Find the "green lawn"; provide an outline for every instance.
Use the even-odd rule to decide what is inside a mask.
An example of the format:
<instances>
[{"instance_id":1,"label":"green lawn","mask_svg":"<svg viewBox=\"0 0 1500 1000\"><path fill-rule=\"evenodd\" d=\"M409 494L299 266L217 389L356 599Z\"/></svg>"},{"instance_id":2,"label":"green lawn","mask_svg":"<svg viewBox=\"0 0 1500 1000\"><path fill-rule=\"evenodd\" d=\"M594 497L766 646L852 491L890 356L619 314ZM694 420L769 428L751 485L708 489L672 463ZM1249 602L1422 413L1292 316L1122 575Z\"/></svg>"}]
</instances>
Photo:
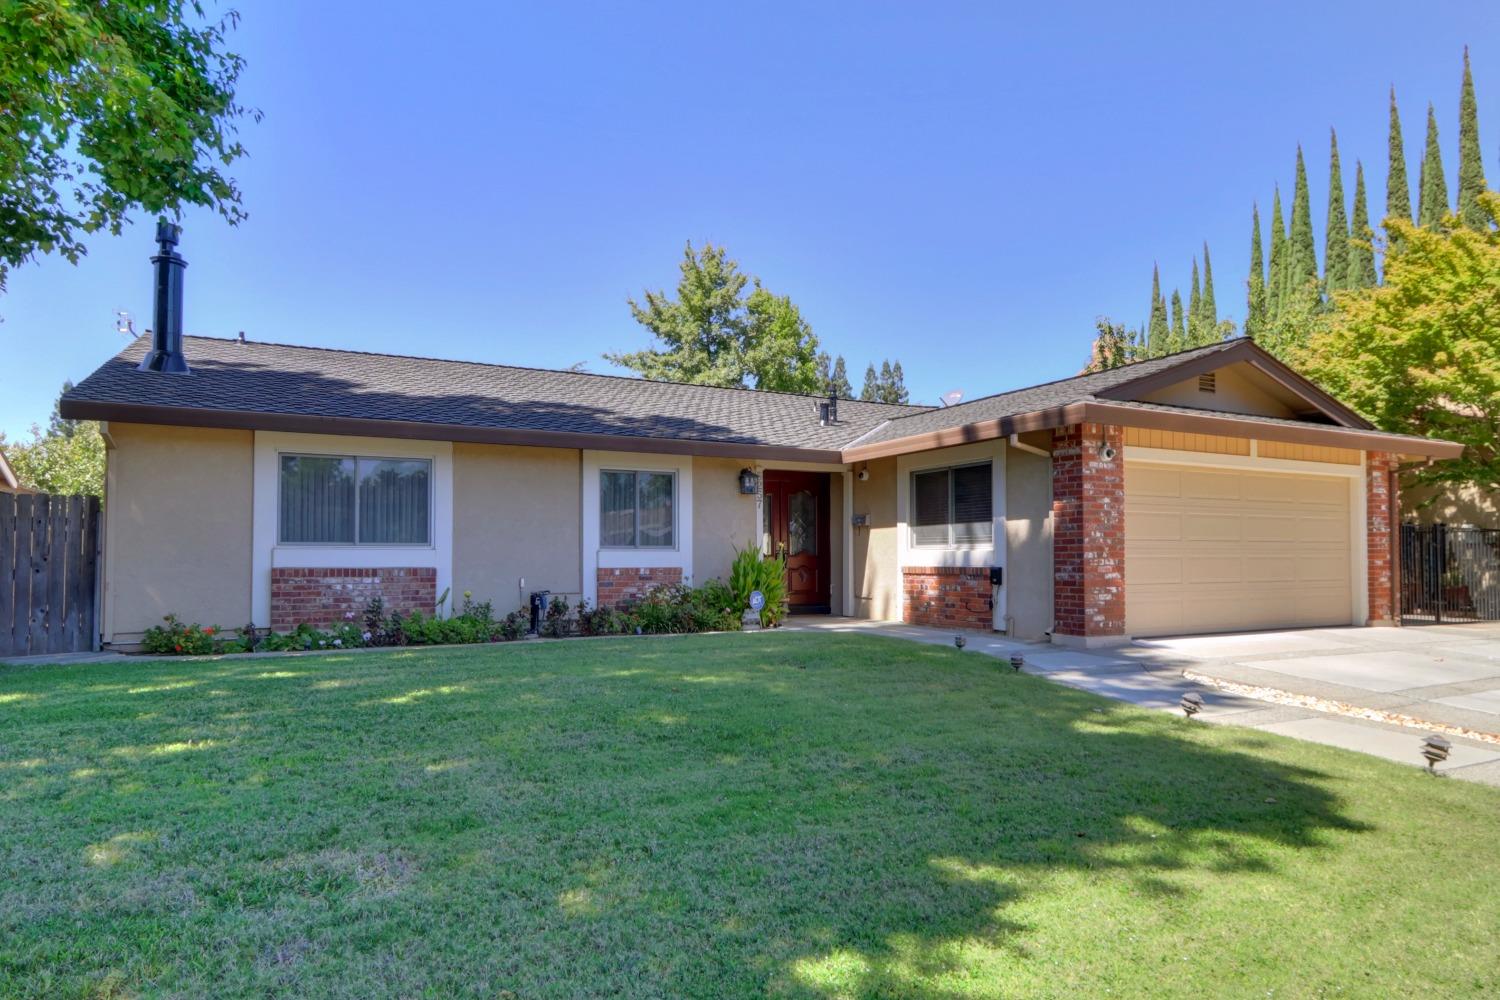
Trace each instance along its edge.
<instances>
[{"instance_id":1,"label":"green lawn","mask_svg":"<svg viewBox=\"0 0 1500 1000\"><path fill-rule=\"evenodd\" d=\"M1337 750L1132 709L1004 669L984 656L869 637L759 634L589 641L295 658L0 668L0 996L645 997L1347 996L1500 996L1500 792Z\"/></svg>"}]
</instances>

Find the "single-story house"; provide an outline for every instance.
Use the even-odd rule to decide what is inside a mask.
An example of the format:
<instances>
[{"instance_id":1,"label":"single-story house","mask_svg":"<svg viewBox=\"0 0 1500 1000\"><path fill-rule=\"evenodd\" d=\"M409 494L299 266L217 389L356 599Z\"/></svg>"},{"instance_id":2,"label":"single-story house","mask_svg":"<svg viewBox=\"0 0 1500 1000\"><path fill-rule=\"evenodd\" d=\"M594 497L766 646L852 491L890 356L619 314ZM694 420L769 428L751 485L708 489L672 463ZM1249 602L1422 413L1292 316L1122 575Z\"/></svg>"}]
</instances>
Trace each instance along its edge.
<instances>
[{"instance_id":1,"label":"single-story house","mask_svg":"<svg viewBox=\"0 0 1500 1000\"><path fill-rule=\"evenodd\" d=\"M439 594L469 592L507 612L537 589L614 605L660 583L725 577L737 545L784 549L793 610L985 630L1090 647L1142 636L1297 626L1396 623L1397 463L1457 456L1454 443L1382 432L1248 340L1236 340L939 408L907 406L181 334L181 264L170 231L158 257L156 334L131 344L65 395L63 416L103 421L108 454L103 557L102 642L126 647L169 612L197 622L289 629L299 622L331 623L378 594L389 608L431 608Z\"/></svg>"}]
</instances>

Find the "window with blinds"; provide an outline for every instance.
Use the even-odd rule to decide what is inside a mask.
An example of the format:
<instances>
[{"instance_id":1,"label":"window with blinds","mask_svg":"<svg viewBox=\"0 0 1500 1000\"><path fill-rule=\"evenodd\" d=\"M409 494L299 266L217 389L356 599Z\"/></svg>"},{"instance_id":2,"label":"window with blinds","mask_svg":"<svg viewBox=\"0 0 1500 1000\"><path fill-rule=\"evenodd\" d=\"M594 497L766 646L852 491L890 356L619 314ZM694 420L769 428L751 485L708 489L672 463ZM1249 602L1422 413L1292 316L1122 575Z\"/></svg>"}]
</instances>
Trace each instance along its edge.
<instances>
[{"instance_id":1,"label":"window with blinds","mask_svg":"<svg viewBox=\"0 0 1500 1000\"><path fill-rule=\"evenodd\" d=\"M278 539L282 544L326 544L423 545L430 544L431 462L424 459L388 459L367 457L282 454L279 462Z\"/></svg>"},{"instance_id":2,"label":"window with blinds","mask_svg":"<svg viewBox=\"0 0 1500 1000\"><path fill-rule=\"evenodd\" d=\"M911 529L911 544L918 547L987 545L993 543L992 476L990 463L977 464L915 472L912 476Z\"/></svg>"},{"instance_id":3,"label":"window with blinds","mask_svg":"<svg viewBox=\"0 0 1500 1000\"><path fill-rule=\"evenodd\" d=\"M612 548L672 548L675 544L675 474L670 472L602 471L600 475L601 503L600 545Z\"/></svg>"}]
</instances>

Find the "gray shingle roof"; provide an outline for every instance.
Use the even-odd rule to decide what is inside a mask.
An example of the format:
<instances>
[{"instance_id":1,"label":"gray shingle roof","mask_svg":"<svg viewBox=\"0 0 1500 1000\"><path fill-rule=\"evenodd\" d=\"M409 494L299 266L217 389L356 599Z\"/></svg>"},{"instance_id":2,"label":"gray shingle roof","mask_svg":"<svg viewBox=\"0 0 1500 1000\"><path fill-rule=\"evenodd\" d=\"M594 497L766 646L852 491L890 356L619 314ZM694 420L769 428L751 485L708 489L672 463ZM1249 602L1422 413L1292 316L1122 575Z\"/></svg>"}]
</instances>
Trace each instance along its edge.
<instances>
[{"instance_id":1,"label":"gray shingle roof","mask_svg":"<svg viewBox=\"0 0 1500 1000\"><path fill-rule=\"evenodd\" d=\"M533 430L833 450L887 421L925 408L841 400L837 425L820 426L815 411L820 397L649 381L632 378L200 337L185 337L185 352L193 373L185 377L135 371L149 343L143 336L76 386L66 398L77 403L206 409L298 416L399 421L503 430Z\"/></svg>"},{"instance_id":2,"label":"gray shingle roof","mask_svg":"<svg viewBox=\"0 0 1500 1000\"><path fill-rule=\"evenodd\" d=\"M1072 377L980 398L950 407L899 416L859 439L858 444L862 446L940 430L1093 400L1097 393L1201 357L1233 348L1239 341L1226 341L1100 372Z\"/></svg>"}]
</instances>

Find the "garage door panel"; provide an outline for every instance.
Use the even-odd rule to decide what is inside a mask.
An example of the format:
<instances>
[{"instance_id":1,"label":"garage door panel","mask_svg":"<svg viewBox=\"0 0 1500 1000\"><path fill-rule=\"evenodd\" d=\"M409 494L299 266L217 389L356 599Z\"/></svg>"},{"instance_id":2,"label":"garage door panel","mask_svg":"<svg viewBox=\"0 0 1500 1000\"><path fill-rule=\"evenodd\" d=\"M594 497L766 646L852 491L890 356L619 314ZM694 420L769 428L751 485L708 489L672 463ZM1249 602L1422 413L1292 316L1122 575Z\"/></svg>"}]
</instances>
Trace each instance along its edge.
<instances>
[{"instance_id":1,"label":"garage door panel","mask_svg":"<svg viewBox=\"0 0 1500 1000\"><path fill-rule=\"evenodd\" d=\"M1210 470L1126 463L1126 610L1128 631L1136 636L1348 623L1352 609L1350 494L1348 479L1230 470Z\"/></svg>"},{"instance_id":2,"label":"garage door panel","mask_svg":"<svg viewBox=\"0 0 1500 1000\"><path fill-rule=\"evenodd\" d=\"M1288 514L1269 514L1247 513L1241 519L1244 526L1244 539L1249 542L1271 542L1290 543L1298 541L1301 536L1298 519Z\"/></svg>"},{"instance_id":3,"label":"garage door panel","mask_svg":"<svg viewBox=\"0 0 1500 1000\"><path fill-rule=\"evenodd\" d=\"M1183 559L1179 556L1170 554L1161 556L1144 555L1134 560L1128 560L1128 572L1138 573L1141 586L1166 585L1180 585L1183 581Z\"/></svg>"},{"instance_id":4,"label":"garage door panel","mask_svg":"<svg viewBox=\"0 0 1500 1000\"><path fill-rule=\"evenodd\" d=\"M1156 497L1168 497L1175 498L1181 496L1181 477L1178 471L1172 469L1152 466L1126 466L1126 487L1127 495L1141 498Z\"/></svg>"},{"instance_id":5,"label":"garage door panel","mask_svg":"<svg viewBox=\"0 0 1500 1000\"><path fill-rule=\"evenodd\" d=\"M1137 525L1138 539L1142 542L1179 542L1183 537L1182 515L1180 511L1141 510L1135 512L1127 505L1127 520L1134 519Z\"/></svg>"},{"instance_id":6,"label":"garage door panel","mask_svg":"<svg viewBox=\"0 0 1500 1000\"><path fill-rule=\"evenodd\" d=\"M1189 471L1182 474L1182 496L1189 499L1202 500L1237 500L1241 498L1241 485L1237 474L1212 471Z\"/></svg>"},{"instance_id":7,"label":"garage door panel","mask_svg":"<svg viewBox=\"0 0 1500 1000\"><path fill-rule=\"evenodd\" d=\"M1221 512L1187 512L1182 515L1183 539L1189 542L1201 542L1211 545L1228 541L1240 541L1242 532L1241 519L1229 511Z\"/></svg>"}]
</instances>

